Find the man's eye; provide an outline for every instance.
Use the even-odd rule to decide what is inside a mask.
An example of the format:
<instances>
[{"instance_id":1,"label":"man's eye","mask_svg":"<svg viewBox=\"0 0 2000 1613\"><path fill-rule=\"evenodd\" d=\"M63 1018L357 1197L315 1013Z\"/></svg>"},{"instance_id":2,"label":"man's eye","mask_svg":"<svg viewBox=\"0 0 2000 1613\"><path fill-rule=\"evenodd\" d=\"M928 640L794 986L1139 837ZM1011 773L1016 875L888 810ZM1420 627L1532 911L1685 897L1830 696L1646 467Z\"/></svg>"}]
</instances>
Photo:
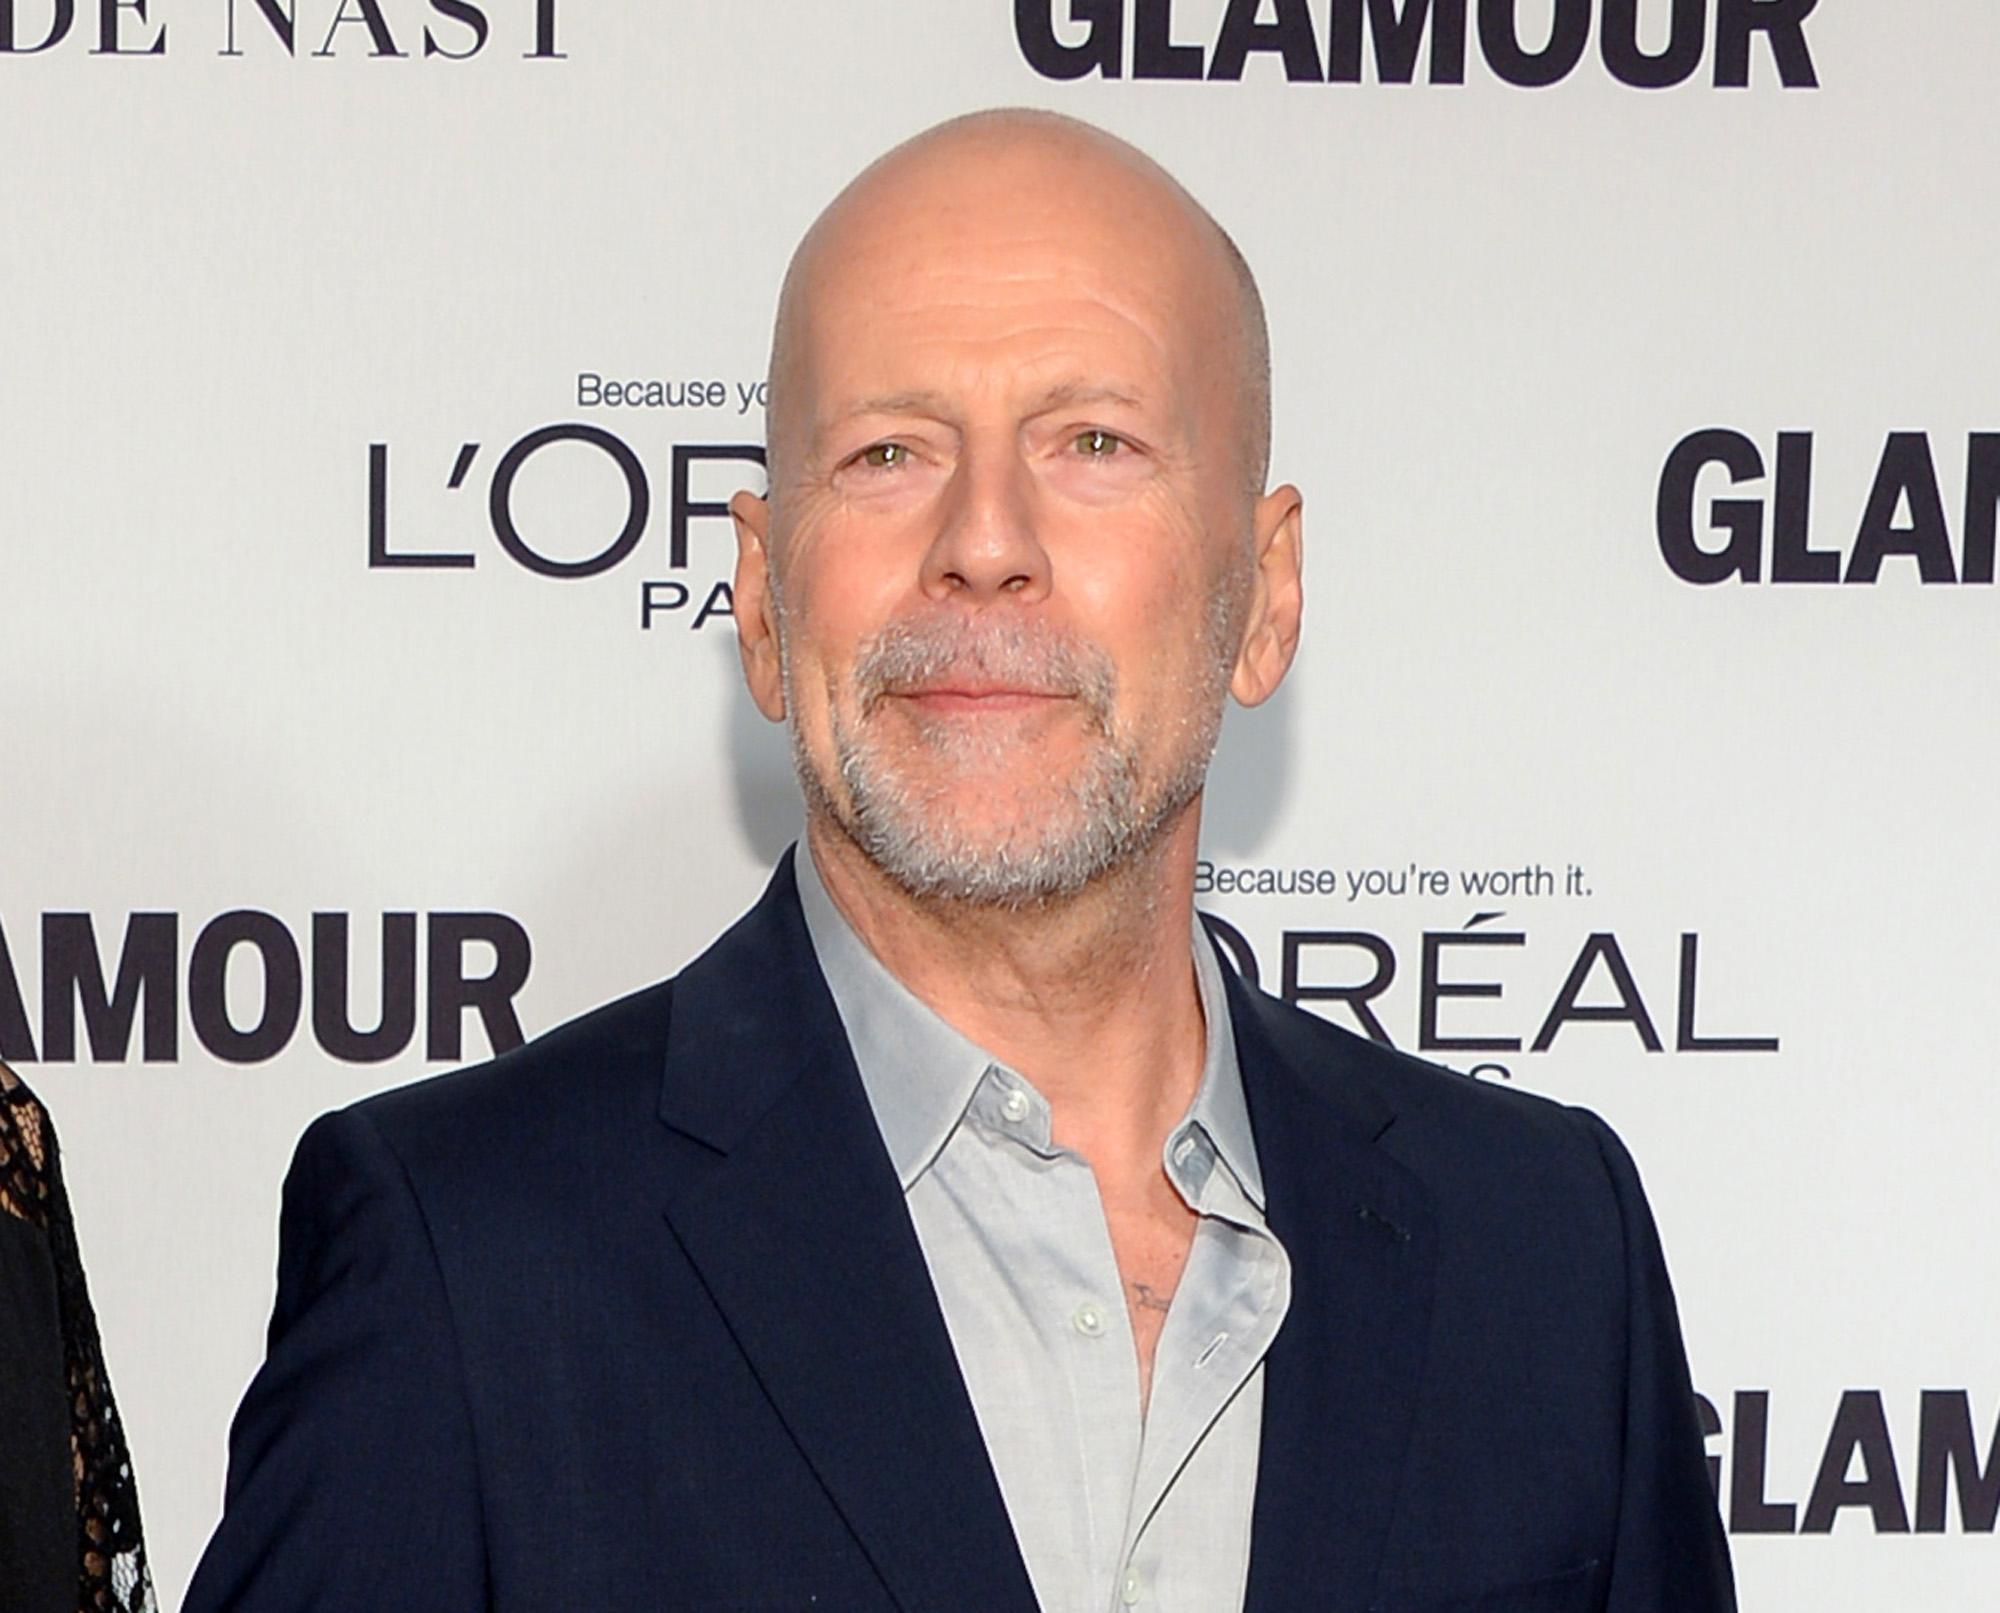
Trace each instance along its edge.
<instances>
[{"instance_id":1,"label":"man's eye","mask_svg":"<svg viewBox=\"0 0 2000 1613\"><path fill-rule=\"evenodd\" d=\"M1080 432L1073 440L1073 448L1082 457L1109 458L1127 446L1121 438L1107 431L1091 429Z\"/></svg>"},{"instance_id":2,"label":"man's eye","mask_svg":"<svg viewBox=\"0 0 2000 1613\"><path fill-rule=\"evenodd\" d=\"M900 466L907 462L909 451L905 445L893 442L873 444L859 455L859 462L870 469L888 469Z\"/></svg>"}]
</instances>

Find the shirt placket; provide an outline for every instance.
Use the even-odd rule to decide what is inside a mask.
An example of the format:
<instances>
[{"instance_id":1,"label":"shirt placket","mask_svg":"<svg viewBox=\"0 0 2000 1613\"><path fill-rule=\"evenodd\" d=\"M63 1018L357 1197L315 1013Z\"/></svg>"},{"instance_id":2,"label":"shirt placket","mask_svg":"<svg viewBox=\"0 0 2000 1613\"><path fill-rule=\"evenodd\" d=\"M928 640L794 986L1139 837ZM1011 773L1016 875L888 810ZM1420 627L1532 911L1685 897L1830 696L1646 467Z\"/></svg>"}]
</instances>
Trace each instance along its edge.
<instances>
[{"instance_id":1,"label":"shirt placket","mask_svg":"<svg viewBox=\"0 0 2000 1613\"><path fill-rule=\"evenodd\" d=\"M1111 1608L1157 1607L1180 1613L1173 1601L1174 1574L1163 1558L1168 1541L1154 1528L1178 1479L1217 1420L1257 1370L1272 1341L1288 1303L1288 1268L1281 1248L1227 1173L1216 1167L1210 1144L1190 1134L1172 1143L1168 1157L1179 1186L1188 1193L1188 1173L1200 1176L1203 1185L1189 1196L1203 1217L1159 1344L1128 1527L1128 1545Z\"/></svg>"},{"instance_id":2,"label":"shirt placket","mask_svg":"<svg viewBox=\"0 0 2000 1613\"><path fill-rule=\"evenodd\" d=\"M1023 1296L1041 1340L1043 1357L1058 1369L1061 1401L1051 1400L1049 1426L1070 1431L1069 1455L1080 1478L1084 1531L1077 1564L1098 1591L1094 1603L1115 1592L1141 1447L1135 1344L1094 1176L1083 1159L1053 1145L1047 1102L1026 1082L998 1065L988 1072L968 1115L991 1145L1010 1208L1005 1269L1040 1274Z\"/></svg>"}]
</instances>

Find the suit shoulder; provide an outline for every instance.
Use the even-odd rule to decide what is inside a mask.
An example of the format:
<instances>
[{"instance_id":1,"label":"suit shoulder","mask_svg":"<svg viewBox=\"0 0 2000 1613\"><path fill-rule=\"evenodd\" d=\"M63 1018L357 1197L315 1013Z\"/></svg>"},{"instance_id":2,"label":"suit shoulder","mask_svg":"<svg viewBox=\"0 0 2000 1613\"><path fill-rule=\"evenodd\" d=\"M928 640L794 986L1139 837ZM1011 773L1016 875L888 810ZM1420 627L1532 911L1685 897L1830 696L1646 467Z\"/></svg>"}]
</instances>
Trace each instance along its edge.
<instances>
[{"instance_id":1,"label":"suit shoulder","mask_svg":"<svg viewBox=\"0 0 2000 1613\"><path fill-rule=\"evenodd\" d=\"M347 1112L368 1122L410 1167L422 1161L474 1155L518 1161L544 1157L568 1139L585 1148L602 1132L656 1112L675 982L668 980L653 984L590 1010L486 1062L424 1078L358 1101Z\"/></svg>"},{"instance_id":2,"label":"suit shoulder","mask_svg":"<svg viewBox=\"0 0 2000 1613\"><path fill-rule=\"evenodd\" d=\"M1545 1291L1621 1293L1630 1221L1645 1214L1642 1190L1620 1142L1596 1115L1542 1096L1451 1071L1338 1028L1313 1015L1260 994L1251 1012L1293 1075L1341 1113L1418 1188L1436 1233L1444 1280L1468 1293L1526 1283Z\"/></svg>"},{"instance_id":3,"label":"suit shoulder","mask_svg":"<svg viewBox=\"0 0 2000 1613\"><path fill-rule=\"evenodd\" d=\"M1504 1161L1513 1167L1566 1161L1588 1169L1596 1183L1603 1182L1600 1135L1610 1131L1595 1115L1532 1092L1465 1075L1364 1037L1259 990L1248 993L1259 1025L1303 1079L1340 1108L1361 1113L1388 1135L1383 1139L1393 1153L1452 1167L1475 1161Z\"/></svg>"}]
</instances>

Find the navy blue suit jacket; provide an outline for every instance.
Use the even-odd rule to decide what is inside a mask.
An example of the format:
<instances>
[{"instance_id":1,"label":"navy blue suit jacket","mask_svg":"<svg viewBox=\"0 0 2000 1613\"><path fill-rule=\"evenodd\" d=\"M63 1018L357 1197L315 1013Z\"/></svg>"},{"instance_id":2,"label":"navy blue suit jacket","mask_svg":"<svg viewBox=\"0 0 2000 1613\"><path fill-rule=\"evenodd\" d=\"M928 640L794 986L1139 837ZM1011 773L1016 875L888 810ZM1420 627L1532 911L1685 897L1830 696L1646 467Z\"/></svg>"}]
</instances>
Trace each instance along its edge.
<instances>
[{"instance_id":1,"label":"navy blue suit jacket","mask_svg":"<svg viewBox=\"0 0 2000 1613\"><path fill-rule=\"evenodd\" d=\"M652 1609L1027 1613L1036 1607L918 1243L805 929L788 858L758 906L685 971L484 1065L391 1092L319 1119L302 1139L284 1191L278 1290L267 1355L233 1425L226 1512L195 1577L186 1613ZM1292 1260L1292 1306L1268 1357L1248 1596L1251 1613L1717 1613L1734 1601L1666 1271L1633 1165L1609 1129L1589 1114L1433 1070L1254 992L1231 977L1232 1015L1273 1227Z\"/></svg>"}]
</instances>

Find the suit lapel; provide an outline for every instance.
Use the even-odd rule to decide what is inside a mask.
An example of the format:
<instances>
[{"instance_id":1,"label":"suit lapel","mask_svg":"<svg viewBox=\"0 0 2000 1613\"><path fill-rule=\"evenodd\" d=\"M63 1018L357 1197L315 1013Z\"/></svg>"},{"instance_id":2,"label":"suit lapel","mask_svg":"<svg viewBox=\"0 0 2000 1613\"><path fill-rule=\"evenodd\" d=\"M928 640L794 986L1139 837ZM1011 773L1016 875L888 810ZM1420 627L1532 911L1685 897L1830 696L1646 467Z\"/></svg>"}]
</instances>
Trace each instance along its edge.
<instances>
[{"instance_id":1,"label":"suit lapel","mask_svg":"<svg viewBox=\"0 0 2000 1613\"><path fill-rule=\"evenodd\" d=\"M1259 999L1226 971L1247 1099L1266 1188L1268 1222L1286 1249L1293 1270L1291 1307L1266 1360L1262 1432L1246 1607L1249 1613L1289 1613L1306 1606L1340 1613L1368 1607L1399 1487L1425 1351L1436 1255L1427 1193L1374 1143L1395 1116L1357 1082L1344 1085L1325 1034Z\"/></svg>"},{"instance_id":2,"label":"suit lapel","mask_svg":"<svg viewBox=\"0 0 2000 1613\"><path fill-rule=\"evenodd\" d=\"M805 929L788 854L759 905L675 982L661 1118L693 1142L666 1217L779 1414L898 1604L906 1610L965 1606L1033 1613L1035 1600L911 1220Z\"/></svg>"}]
</instances>

